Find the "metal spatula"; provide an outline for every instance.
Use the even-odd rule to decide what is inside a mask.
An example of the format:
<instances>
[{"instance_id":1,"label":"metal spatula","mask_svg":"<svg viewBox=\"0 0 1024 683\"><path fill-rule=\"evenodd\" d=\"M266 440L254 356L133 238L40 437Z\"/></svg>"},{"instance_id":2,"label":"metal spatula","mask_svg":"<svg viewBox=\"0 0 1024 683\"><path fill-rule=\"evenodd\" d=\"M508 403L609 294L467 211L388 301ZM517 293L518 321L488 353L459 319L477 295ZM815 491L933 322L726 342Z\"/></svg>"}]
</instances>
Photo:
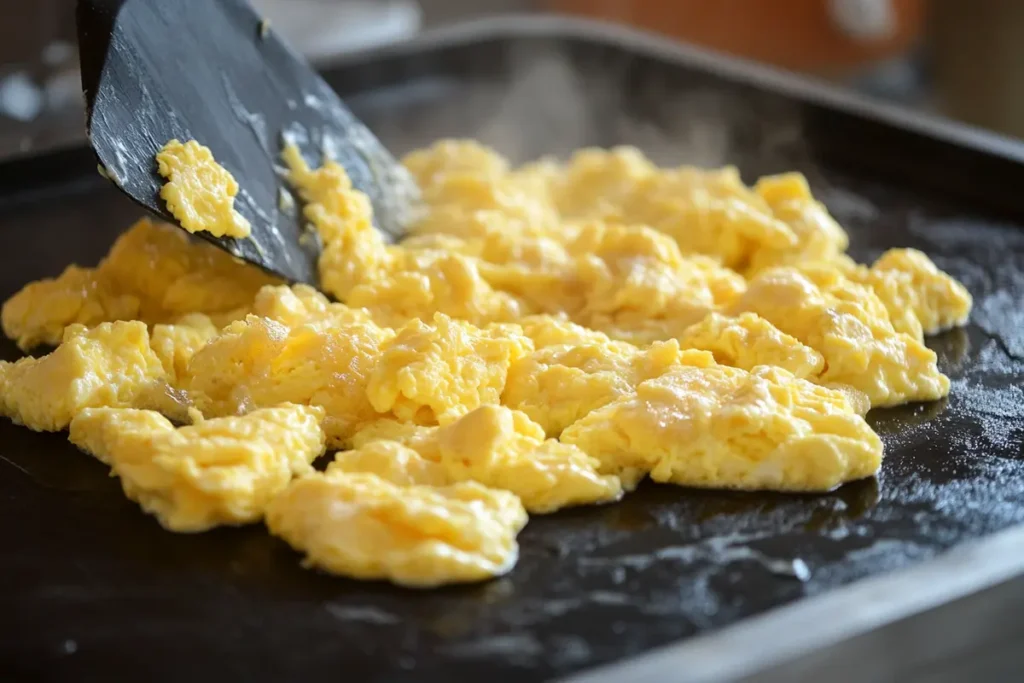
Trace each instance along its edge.
<instances>
[{"instance_id":1,"label":"metal spatula","mask_svg":"<svg viewBox=\"0 0 1024 683\"><path fill-rule=\"evenodd\" d=\"M319 164L325 154L344 166L356 187L366 193L373 203L376 227L391 239L398 239L419 192L408 173L301 57L283 42L245 0L78 0L77 15L82 78L90 140L104 172L128 196L166 221L177 223L158 194L165 180L158 174L154 156L169 139L195 140L211 149L216 160L234 175L240 187L234 206L252 225L251 237L244 239L198 234L229 252L288 280L317 285L318 240L302 239L304 221L299 210L282 199L281 149L283 136L297 144L311 163Z\"/></svg>"}]
</instances>

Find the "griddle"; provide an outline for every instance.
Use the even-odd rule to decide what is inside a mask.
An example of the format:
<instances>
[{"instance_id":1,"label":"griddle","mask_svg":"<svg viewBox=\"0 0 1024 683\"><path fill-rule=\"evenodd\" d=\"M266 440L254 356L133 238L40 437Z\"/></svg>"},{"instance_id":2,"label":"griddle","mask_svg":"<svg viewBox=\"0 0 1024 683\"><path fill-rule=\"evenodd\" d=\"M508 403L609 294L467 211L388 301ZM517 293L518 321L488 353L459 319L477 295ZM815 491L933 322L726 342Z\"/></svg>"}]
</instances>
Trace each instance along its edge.
<instances>
[{"instance_id":1,"label":"griddle","mask_svg":"<svg viewBox=\"0 0 1024 683\"><path fill-rule=\"evenodd\" d=\"M834 623L854 622L849 591L936 565L934 557L1024 522L1024 200L1024 148L967 128L911 116L754 66L590 22L516 19L478 23L324 66L325 77L389 147L400 153L448 135L479 137L519 161L589 145L638 144L659 163L736 164L748 182L765 173L799 169L851 236L853 256L868 262L891 245L920 248L967 286L976 299L970 325L927 340L954 385L948 400L871 412L869 420L885 440L886 458L879 476L821 495L740 494L647 485L615 505L574 509L531 520L521 536L521 559L512 574L484 584L424 592L334 578L300 568L298 555L257 526L189 535L169 534L125 498L105 467L68 445L65 434L38 434L0 421L0 676L5 680L62 680L448 681L459 675L491 681L533 681L619 665L662 646L677 648L673 678L699 677L699 659L717 651L691 647L756 623L769 623L755 649L767 658L794 635L772 618L834 603ZM85 146L72 146L0 164L0 291L5 298L32 279L55 275L69 263L94 264L139 210L101 182ZM897 585L899 597L933 589L938 580L935 570ZM987 564L983 550L949 570L959 577ZM722 672L728 660L752 653L718 649ZM1000 580L1021 572L1004 554ZM8 342L3 357L19 355Z\"/></svg>"}]
</instances>

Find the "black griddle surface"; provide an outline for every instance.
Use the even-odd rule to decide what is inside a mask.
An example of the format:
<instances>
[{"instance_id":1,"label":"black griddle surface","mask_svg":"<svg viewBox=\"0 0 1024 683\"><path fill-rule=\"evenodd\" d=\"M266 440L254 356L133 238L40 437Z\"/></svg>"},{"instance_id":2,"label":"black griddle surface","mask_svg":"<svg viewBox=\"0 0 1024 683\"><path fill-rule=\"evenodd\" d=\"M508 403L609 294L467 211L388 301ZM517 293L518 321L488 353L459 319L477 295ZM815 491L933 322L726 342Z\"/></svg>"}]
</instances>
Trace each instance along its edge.
<instances>
[{"instance_id":1,"label":"black griddle surface","mask_svg":"<svg viewBox=\"0 0 1024 683\"><path fill-rule=\"evenodd\" d=\"M102 465L68 445L65 434L38 434L0 421L0 676L5 680L45 680L446 681L463 674L495 681L535 680L621 659L865 577L925 560L952 546L1024 521L1024 233L1013 207L1022 167L1015 162L728 80L682 61L579 38L519 38L513 33L390 52L371 61L329 69L328 77L386 144L400 153L446 135L475 136L520 159L585 145L639 144L660 163L736 163L748 181L763 173L797 169L808 174L814 190L850 233L855 257L871 260L889 246L918 247L965 284L976 298L971 324L928 340L954 384L947 401L874 412L868 418L885 439L887 456L880 476L821 496L731 494L646 485L617 505L576 509L531 520L521 536L521 560L511 575L482 585L423 592L332 578L299 568L297 555L258 526L192 535L169 534L127 500ZM137 215L135 207L98 181L83 149L0 168L0 296L7 297L29 280L57 274L67 263L94 264ZM13 344L4 344L5 359L18 356Z\"/></svg>"}]
</instances>

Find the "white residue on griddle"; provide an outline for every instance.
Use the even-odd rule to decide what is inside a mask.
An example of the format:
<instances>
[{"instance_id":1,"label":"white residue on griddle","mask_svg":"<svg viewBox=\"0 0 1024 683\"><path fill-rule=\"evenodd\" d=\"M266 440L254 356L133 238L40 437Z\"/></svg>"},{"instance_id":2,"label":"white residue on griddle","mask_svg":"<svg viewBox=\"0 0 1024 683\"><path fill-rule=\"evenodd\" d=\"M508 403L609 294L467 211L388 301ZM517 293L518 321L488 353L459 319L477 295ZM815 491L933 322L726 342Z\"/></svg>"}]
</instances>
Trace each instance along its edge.
<instances>
[{"instance_id":1,"label":"white residue on griddle","mask_svg":"<svg viewBox=\"0 0 1024 683\"><path fill-rule=\"evenodd\" d=\"M270 146L265 118L261 114L248 110L239 98L226 74L222 72L221 77L232 111L237 118L248 126L260 144L269 154L273 153Z\"/></svg>"},{"instance_id":2,"label":"white residue on griddle","mask_svg":"<svg viewBox=\"0 0 1024 683\"><path fill-rule=\"evenodd\" d=\"M282 212L290 216L294 216L295 214L296 203L293 195L286 187L280 186L278 192L278 209Z\"/></svg>"},{"instance_id":3,"label":"white residue on griddle","mask_svg":"<svg viewBox=\"0 0 1024 683\"><path fill-rule=\"evenodd\" d=\"M628 594L597 590L573 598L554 598L541 600L536 603L536 610L532 609L524 610L530 614L537 613L546 617L559 616L579 610L596 606L605 606L603 607L630 605L638 602L642 602L643 598L634 597ZM517 623L530 623L531 619L524 621L517 621Z\"/></svg>"},{"instance_id":4,"label":"white residue on griddle","mask_svg":"<svg viewBox=\"0 0 1024 683\"><path fill-rule=\"evenodd\" d=\"M1024 388L1015 384L998 387L987 386L964 378L953 380L951 388L951 409L961 418L974 418L981 431L980 437L986 443L977 443L970 440L975 434L961 434L955 430L950 432L951 438L962 440L961 446L968 451L984 450L989 446L1012 453L1020 453L1024 447Z\"/></svg>"},{"instance_id":5,"label":"white residue on griddle","mask_svg":"<svg viewBox=\"0 0 1024 683\"><path fill-rule=\"evenodd\" d=\"M327 612L337 619L344 622L356 622L377 625L387 625L399 623L401 619L394 614L372 606L343 605L328 603L324 606Z\"/></svg>"},{"instance_id":6,"label":"white residue on griddle","mask_svg":"<svg viewBox=\"0 0 1024 683\"><path fill-rule=\"evenodd\" d=\"M976 302L972 318L985 332L1002 346L1006 354L1018 361L1024 361L1024 307L1021 303L1021 298L1024 293L1024 276L1014 283L1014 288L1000 289Z\"/></svg>"},{"instance_id":7,"label":"white residue on griddle","mask_svg":"<svg viewBox=\"0 0 1024 683\"><path fill-rule=\"evenodd\" d=\"M880 538L861 548L844 552L841 560L821 569L821 573L827 574L829 583L845 583L862 577L870 573L878 573L896 570L928 558L934 555L935 551L912 541L908 541L885 538Z\"/></svg>"},{"instance_id":8,"label":"white residue on griddle","mask_svg":"<svg viewBox=\"0 0 1024 683\"><path fill-rule=\"evenodd\" d=\"M590 557L581 558L580 562L581 566L623 566L642 571L662 562L672 562L693 563L701 561L724 566L735 562L746 561L755 562L774 574L795 578L804 582L811 578L811 570L801 558L787 559L772 557L746 544L762 538L758 536L742 534L731 534L710 538L690 544L663 547L647 554L622 555L596 558Z\"/></svg>"},{"instance_id":9,"label":"white residue on griddle","mask_svg":"<svg viewBox=\"0 0 1024 683\"><path fill-rule=\"evenodd\" d=\"M795 578L802 582L809 581L812 575L809 567L803 559L799 558L795 558L790 564Z\"/></svg>"},{"instance_id":10,"label":"white residue on griddle","mask_svg":"<svg viewBox=\"0 0 1024 683\"><path fill-rule=\"evenodd\" d=\"M541 655L544 649L542 644L533 634L524 632L498 635L483 636L473 640L454 644L443 648L447 653L454 656L470 658L504 657L527 658L535 658Z\"/></svg>"},{"instance_id":11,"label":"white residue on griddle","mask_svg":"<svg viewBox=\"0 0 1024 683\"><path fill-rule=\"evenodd\" d=\"M274 216L270 215L260 208L253 198L244 188L240 188L239 195L252 211L257 216L263 221L265 228L264 232L272 237L282 247L274 253L280 255L289 266L294 266L294 260L291 251L287 242L277 226L279 214L278 209L274 207ZM267 256L262 246L258 240L252 242L264 260Z\"/></svg>"}]
</instances>

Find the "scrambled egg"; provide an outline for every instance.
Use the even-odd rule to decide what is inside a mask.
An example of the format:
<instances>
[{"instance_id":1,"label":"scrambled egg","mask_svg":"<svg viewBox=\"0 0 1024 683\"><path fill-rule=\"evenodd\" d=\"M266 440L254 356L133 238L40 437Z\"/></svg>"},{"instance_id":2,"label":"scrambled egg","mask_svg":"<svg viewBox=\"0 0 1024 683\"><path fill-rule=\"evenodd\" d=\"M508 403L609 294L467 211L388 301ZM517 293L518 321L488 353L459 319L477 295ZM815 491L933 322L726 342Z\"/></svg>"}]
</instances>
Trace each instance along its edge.
<instances>
[{"instance_id":1,"label":"scrambled egg","mask_svg":"<svg viewBox=\"0 0 1024 683\"><path fill-rule=\"evenodd\" d=\"M824 356L825 368L815 381L823 384L848 386L864 393L873 406L890 406L915 401L937 400L949 393L949 380L937 370L935 354L918 339L896 331L888 317L885 307L872 290L842 276L836 269L818 266L811 273L789 268L768 269L751 280L745 293L731 308L735 311L753 312Z\"/></svg>"},{"instance_id":2,"label":"scrambled egg","mask_svg":"<svg viewBox=\"0 0 1024 683\"><path fill-rule=\"evenodd\" d=\"M488 405L475 410L444 427L420 427L409 430L410 424L387 420L367 428L357 436L359 447L336 454L326 472L361 472L372 473L399 485L445 485L466 480L515 493L530 513L547 513L567 506L616 500L621 494L621 485L617 477L598 475L599 462L577 448L545 437L544 430L523 413L502 406Z\"/></svg>"},{"instance_id":3,"label":"scrambled egg","mask_svg":"<svg viewBox=\"0 0 1024 683\"><path fill-rule=\"evenodd\" d=\"M194 425L177 428L161 414L152 411L116 408L87 408L78 413L70 424L70 441L111 467L113 473L120 478L126 495L159 520L170 531L197 532L221 525L244 524L260 520L268 503L286 488L293 476L311 473L311 462L324 452L325 440L319 425L323 409L287 404L271 408L259 409L241 417L200 420Z\"/></svg>"},{"instance_id":4,"label":"scrambled egg","mask_svg":"<svg viewBox=\"0 0 1024 683\"><path fill-rule=\"evenodd\" d=\"M66 328L62 343L51 353L41 358L25 357L13 363L0 361L0 406L5 416L36 431L58 431L67 428L74 417L85 409L99 407L130 408L158 381L164 377L164 369L160 359L152 349L146 325L139 321L103 323L91 329L75 324Z\"/></svg>"},{"instance_id":5,"label":"scrambled egg","mask_svg":"<svg viewBox=\"0 0 1024 683\"><path fill-rule=\"evenodd\" d=\"M238 238L248 237L252 231L249 222L234 209L234 203L239 187L233 176L217 162L208 148L193 140L183 143L177 140L170 140L156 155L159 174L168 180L162 188L160 194L170 212L179 222L182 227L192 233L205 231L217 237L228 236Z\"/></svg>"},{"instance_id":6,"label":"scrambled egg","mask_svg":"<svg viewBox=\"0 0 1024 683\"><path fill-rule=\"evenodd\" d=\"M478 581L507 573L519 559L516 536L528 519L520 500L510 492L491 489L471 481L447 486L398 486L373 474L328 473L299 478L270 503L265 515L268 530L305 554L307 564L329 572L361 579L385 579L411 587L431 587L450 583Z\"/></svg>"},{"instance_id":7,"label":"scrambled egg","mask_svg":"<svg viewBox=\"0 0 1024 683\"><path fill-rule=\"evenodd\" d=\"M103 322L138 319L148 324L173 322L190 313L205 313L217 322L227 322L236 318L248 308L261 287L277 282L259 269L235 261L232 256L209 244L192 240L179 230L143 218L119 237L106 257L94 268L69 267L56 278L30 283L4 303L0 317L4 334L26 351L40 344L57 345L61 341L65 327L76 323L91 327Z\"/></svg>"},{"instance_id":8,"label":"scrambled egg","mask_svg":"<svg viewBox=\"0 0 1024 683\"><path fill-rule=\"evenodd\" d=\"M399 330L394 338L386 344L372 372L366 389L369 400L378 413L391 413L400 419L422 424L445 423L481 405L498 403L510 365L531 350L532 343L511 325L481 329L465 322L454 320L438 312L430 324L414 319Z\"/></svg>"},{"instance_id":9,"label":"scrambled egg","mask_svg":"<svg viewBox=\"0 0 1024 683\"><path fill-rule=\"evenodd\" d=\"M324 245L319 267L322 290L286 285L171 227L144 220L131 227L96 268L69 266L59 277L29 284L2 306L2 330L22 347L57 346L49 355L0 364L0 411L36 431L70 429L71 441L109 465L130 496L167 528L185 532L259 520L324 572L422 587L494 577L513 567L527 513L544 514L567 506L613 502L645 478L683 486L755 490L823 491L878 472L883 444L862 418L869 408L941 398L950 389L923 337L966 321L972 304L968 291L915 249L892 249L868 267L845 256L849 239L799 174L771 175L747 187L735 169L657 168L636 149L582 150L564 164L546 160L516 168L477 142L449 140L409 155L405 162L423 190L425 209L401 244L388 245L372 226L371 204L334 161L314 168L294 146L283 151L288 183L303 201L303 215ZM203 147L172 142L159 155L168 205L185 226L221 234L243 231L231 204L239 188ZM327 447L336 450L324 473L310 465Z\"/></svg>"},{"instance_id":10,"label":"scrambled egg","mask_svg":"<svg viewBox=\"0 0 1024 683\"><path fill-rule=\"evenodd\" d=\"M225 416L245 413L255 408L286 402L319 406L325 410L324 428L332 446L341 447L355 430L378 417L366 391L385 340L394 335L393 331L380 328L371 321L358 321L346 324L323 321L288 327L269 318L250 315L226 326L219 335L194 355L190 363L187 391L195 406L206 416Z\"/></svg>"},{"instance_id":11,"label":"scrambled egg","mask_svg":"<svg viewBox=\"0 0 1024 683\"><path fill-rule=\"evenodd\" d=\"M635 391L580 419L563 432L561 442L575 445L603 463L600 471L619 475L628 488L648 473L653 480L687 486L809 491L830 489L846 481L863 478L876 472L882 460L882 442L842 394L797 378L784 369L761 365L750 371L717 365L706 367L682 367L638 385Z\"/></svg>"},{"instance_id":12,"label":"scrambled egg","mask_svg":"<svg viewBox=\"0 0 1024 683\"><path fill-rule=\"evenodd\" d=\"M607 339L603 341L547 346L535 352L512 367L502 398L506 405L522 411L539 424L549 436L556 437L567 427L594 410L625 394L632 393L641 381L659 376L671 368L684 364L708 365L714 362L708 354L683 351L676 340L656 342L644 350L627 343Z\"/></svg>"}]
</instances>

